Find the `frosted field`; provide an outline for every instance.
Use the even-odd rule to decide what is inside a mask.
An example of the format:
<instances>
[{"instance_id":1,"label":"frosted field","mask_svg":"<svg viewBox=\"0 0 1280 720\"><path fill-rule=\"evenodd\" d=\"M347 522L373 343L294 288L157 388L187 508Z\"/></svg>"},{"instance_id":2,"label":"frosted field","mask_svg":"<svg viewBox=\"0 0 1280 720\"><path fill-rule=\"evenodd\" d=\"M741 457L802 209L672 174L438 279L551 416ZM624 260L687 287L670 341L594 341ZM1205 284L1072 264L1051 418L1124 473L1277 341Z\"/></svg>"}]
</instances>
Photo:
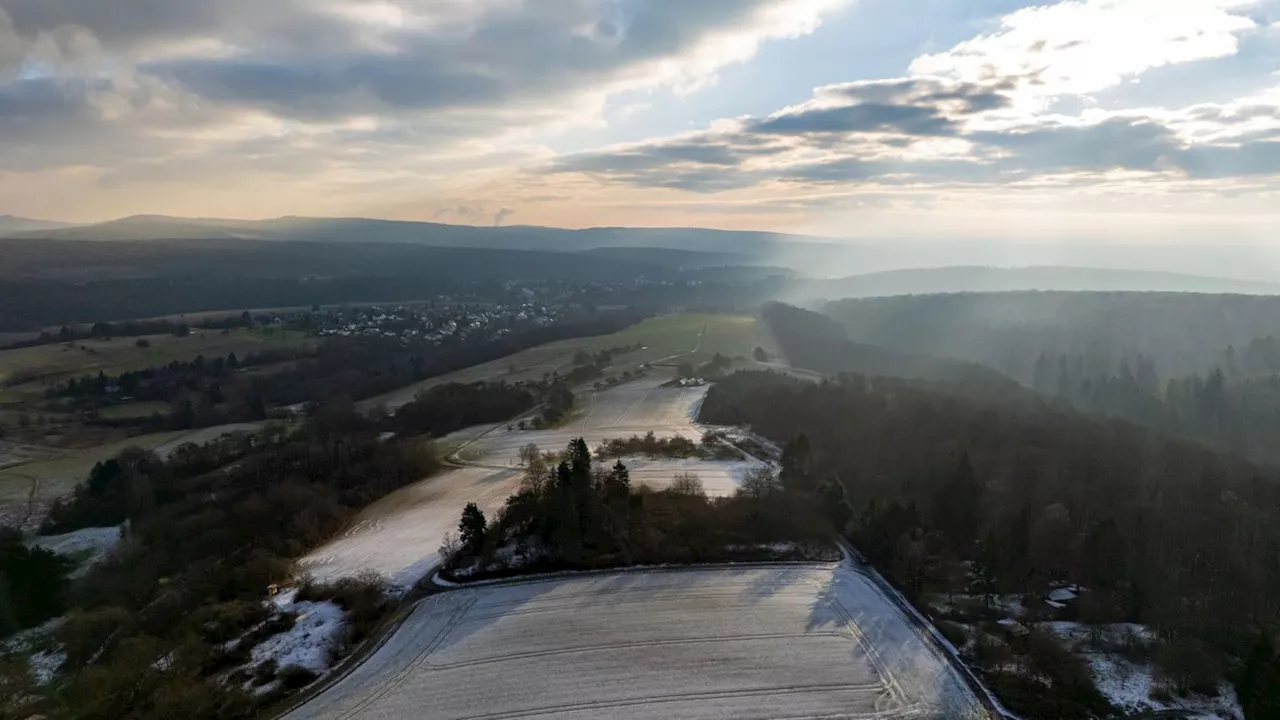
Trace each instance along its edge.
<instances>
[{"instance_id":1,"label":"frosted field","mask_svg":"<svg viewBox=\"0 0 1280 720\"><path fill-rule=\"evenodd\" d=\"M404 719L501 720L516 718L754 720L789 718L985 718L985 713L951 669L862 575L842 566L809 565L759 569L733 568L622 573L454 590L423 600L396 634L352 673L286 717L290 720Z\"/></svg>"},{"instance_id":2,"label":"frosted field","mask_svg":"<svg viewBox=\"0 0 1280 720\"><path fill-rule=\"evenodd\" d=\"M542 431L507 431L504 425L466 444L459 454L471 466L448 471L392 493L363 511L350 530L302 559L301 570L322 582L374 570L402 589L412 585L438 562L437 552L446 533L454 532L463 507L473 501L488 514L499 509L518 488L522 477L518 462L519 448L531 442L546 450L562 451L570 441L582 435L593 449L604 439L653 432L661 438L679 434L698 442L704 430L691 421L708 388L662 388L666 378L648 378L594 394L581 393L582 415L564 428ZM633 485L643 482L660 489L668 486L676 473L697 473L709 495L727 495L733 493L744 473L760 464L755 461L712 462L637 458L623 458L631 471ZM479 434L469 431L454 435L469 439Z\"/></svg>"}]
</instances>

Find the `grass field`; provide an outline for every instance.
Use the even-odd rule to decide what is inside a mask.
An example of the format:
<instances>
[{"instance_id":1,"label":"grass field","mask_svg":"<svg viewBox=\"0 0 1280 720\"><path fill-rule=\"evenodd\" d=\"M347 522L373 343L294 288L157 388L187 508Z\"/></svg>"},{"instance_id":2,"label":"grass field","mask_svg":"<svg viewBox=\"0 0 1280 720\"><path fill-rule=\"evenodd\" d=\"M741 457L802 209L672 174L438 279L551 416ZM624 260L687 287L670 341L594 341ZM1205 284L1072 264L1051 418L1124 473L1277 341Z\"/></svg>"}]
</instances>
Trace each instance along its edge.
<instances>
[{"instance_id":1,"label":"grass field","mask_svg":"<svg viewBox=\"0 0 1280 720\"><path fill-rule=\"evenodd\" d=\"M648 363L707 362L718 352L730 357L750 357L755 347L760 346L774 356L773 341L755 316L706 313L680 313L651 318L614 334L559 341L536 347L493 361L436 377L362 402L358 406L366 411L379 405L396 408L412 400L418 391L443 383L506 380L512 382L542 379L544 374L555 372L565 373L573 368L573 357L578 351L597 352L610 348L640 344L644 349L616 357L613 367L619 372Z\"/></svg>"},{"instance_id":2,"label":"grass field","mask_svg":"<svg viewBox=\"0 0 1280 720\"><path fill-rule=\"evenodd\" d=\"M186 432L168 432L141 436L91 448L66 452L55 458L28 463L0 470L0 507L25 503L31 494L33 483L38 483L35 498L37 502L48 501L66 494L80 481L86 478L95 463L113 457L126 447L135 446L147 449L153 449L182 436Z\"/></svg>"},{"instance_id":3,"label":"grass field","mask_svg":"<svg viewBox=\"0 0 1280 720\"><path fill-rule=\"evenodd\" d=\"M189 361L200 355L212 358L235 353L241 358L261 350L307 346L315 341L301 332L264 329L260 330L235 330L223 335L221 331L197 331L184 338L168 335L147 336L150 347L138 347L136 337L78 341L70 346L59 344L0 351L0 385L19 377L29 381L52 382L82 375L104 372L109 375L177 361Z\"/></svg>"}]
</instances>

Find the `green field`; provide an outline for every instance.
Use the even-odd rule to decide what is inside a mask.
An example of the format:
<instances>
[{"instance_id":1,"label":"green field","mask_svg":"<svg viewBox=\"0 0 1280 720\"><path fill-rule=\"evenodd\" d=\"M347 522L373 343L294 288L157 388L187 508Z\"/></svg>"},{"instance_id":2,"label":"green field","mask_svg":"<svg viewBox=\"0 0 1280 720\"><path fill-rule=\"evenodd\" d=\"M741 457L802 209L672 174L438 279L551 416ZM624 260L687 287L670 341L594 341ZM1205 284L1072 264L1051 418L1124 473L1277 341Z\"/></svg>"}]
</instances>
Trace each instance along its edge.
<instances>
[{"instance_id":1,"label":"green field","mask_svg":"<svg viewBox=\"0 0 1280 720\"><path fill-rule=\"evenodd\" d=\"M368 410L380 405L397 407L413 399L417 392L435 385L453 382L464 383L504 379L511 382L537 380L553 372L565 373L572 369L574 356L578 351L597 352L610 348L640 344L643 350L618 356L613 363L617 371L633 369L648 363L676 364L682 362L704 363L719 353L731 357L749 357L757 345L774 354L773 343L755 316L706 313L681 313L651 318L614 334L571 339L542 345L493 361L436 377L359 403L361 409Z\"/></svg>"},{"instance_id":2,"label":"green field","mask_svg":"<svg viewBox=\"0 0 1280 720\"><path fill-rule=\"evenodd\" d=\"M66 452L58 457L24 464L0 470L0 507L26 503L31 494L33 484L38 488L35 497L38 501L48 501L66 494L79 482L86 478L95 463L112 458L122 450L132 446L151 449L189 433L180 431L145 435L91 448Z\"/></svg>"},{"instance_id":3,"label":"green field","mask_svg":"<svg viewBox=\"0 0 1280 720\"><path fill-rule=\"evenodd\" d=\"M247 330L241 329L224 334L220 331L195 331L187 337L168 335L146 336L150 347L138 347L136 337L122 337L105 340L84 340L69 344L56 344L11 350L0 351L0 385L18 379L48 383L100 372L112 375L176 361L189 361L200 355L210 358L224 357L233 352L241 358L262 350L299 347L314 344L314 340L303 333L272 329Z\"/></svg>"}]
</instances>

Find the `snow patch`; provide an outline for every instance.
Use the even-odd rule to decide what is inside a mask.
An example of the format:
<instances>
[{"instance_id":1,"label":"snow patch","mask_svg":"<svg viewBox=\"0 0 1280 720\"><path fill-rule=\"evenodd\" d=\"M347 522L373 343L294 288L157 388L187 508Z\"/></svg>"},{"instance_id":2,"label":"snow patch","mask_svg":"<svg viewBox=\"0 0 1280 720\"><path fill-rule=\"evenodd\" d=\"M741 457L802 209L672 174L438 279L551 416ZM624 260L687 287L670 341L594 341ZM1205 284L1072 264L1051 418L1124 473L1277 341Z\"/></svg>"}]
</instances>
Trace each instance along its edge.
<instances>
[{"instance_id":1,"label":"snow patch","mask_svg":"<svg viewBox=\"0 0 1280 720\"><path fill-rule=\"evenodd\" d=\"M1227 683L1221 684L1218 697L1213 698L1197 695L1174 697L1167 703L1152 698L1152 693L1159 687L1152 668L1148 665L1132 663L1116 656L1105 654L1091 654L1086 657L1092 670L1097 689L1114 705L1130 713L1181 711L1189 717L1204 720L1236 720L1244 716L1233 688Z\"/></svg>"},{"instance_id":2,"label":"snow patch","mask_svg":"<svg viewBox=\"0 0 1280 720\"><path fill-rule=\"evenodd\" d=\"M42 548L61 555L77 555L88 552L88 556L72 574L72 577L78 577L86 573L88 569L108 556L122 540L122 530L120 526L98 528L87 528L60 535L35 537L30 543L33 547Z\"/></svg>"},{"instance_id":3,"label":"snow patch","mask_svg":"<svg viewBox=\"0 0 1280 720\"><path fill-rule=\"evenodd\" d=\"M292 629L271 637L251 649L252 666L257 665L268 660L274 660L279 668L294 665L322 674L329 669L344 626L344 614L341 608L332 602L295 602L296 588L279 593L270 602L278 611L297 614Z\"/></svg>"},{"instance_id":4,"label":"snow patch","mask_svg":"<svg viewBox=\"0 0 1280 720\"><path fill-rule=\"evenodd\" d=\"M65 652L49 650L32 653L28 659L30 670L33 678L38 684L43 685L50 683L55 677L67 658Z\"/></svg>"}]
</instances>

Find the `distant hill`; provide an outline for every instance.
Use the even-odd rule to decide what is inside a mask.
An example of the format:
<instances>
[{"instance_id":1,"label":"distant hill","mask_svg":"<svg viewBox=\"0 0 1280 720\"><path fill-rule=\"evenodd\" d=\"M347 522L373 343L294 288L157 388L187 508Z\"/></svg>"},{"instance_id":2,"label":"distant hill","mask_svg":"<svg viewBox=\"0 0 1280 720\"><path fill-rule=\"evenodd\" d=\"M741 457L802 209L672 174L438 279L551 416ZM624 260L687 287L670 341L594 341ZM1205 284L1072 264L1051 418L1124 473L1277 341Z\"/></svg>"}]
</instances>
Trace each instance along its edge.
<instances>
[{"instance_id":1,"label":"distant hill","mask_svg":"<svg viewBox=\"0 0 1280 720\"><path fill-rule=\"evenodd\" d=\"M1280 269L1267 248L1260 246L1170 246L1092 243L1047 246L988 240L942 239L909 242L895 239L844 239L783 233L692 228L639 228L605 227L574 229L520 225L492 227L360 218L284 217L266 220L249 220L139 215L92 225L45 228L0 228L0 235L29 240L131 241L136 240L246 240L337 243L373 243L443 247L491 248L562 252L607 251L634 258L651 249L713 254L717 258L654 254L642 259L666 266L699 267L749 265L788 268L828 283L814 286L809 297L787 297L787 301L800 302L816 297L833 298L969 291L1054 290L1143 290L1280 294ZM1242 281L1200 276L1208 267L1217 275L1256 278ZM1003 267L1015 256L1024 267ZM936 266L929 269L903 270L925 263ZM1150 268L1166 272L1132 271L1127 268Z\"/></svg>"},{"instance_id":2,"label":"distant hill","mask_svg":"<svg viewBox=\"0 0 1280 720\"><path fill-rule=\"evenodd\" d=\"M962 293L1014 292L1031 290L1111 292L1118 291L1218 293L1280 295L1280 283L1275 283L1153 271L1051 266L1006 268L973 266L954 266L931 268L895 270L815 282L804 288L811 296L831 299Z\"/></svg>"},{"instance_id":3,"label":"distant hill","mask_svg":"<svg viewBox=\"0 0 1280 720\"><path fill-rule=\"evenodd\" d=\"M20 233L61 230L74 227L72 224L20 217L0 213L0 236L3 236Z\"/></svg>"},{"instance_id":4,"label":"distant hill","mask_svg":"<svg viewBox=\"0 0 1280 720\"><path fill-rule=\"evenodd\" d=\"M598 248L657 247L703 252L727 252L756 257L770 251L789 237L773 233L697 229L633 228L593 228L578 230L532 226L485 227L424 222L352 218L321 218L287 217L259 221L143 215L78 227L7 231L8 235L24 239L94 240L248 239L282 241L369 242L438 246L483 247L562 251L584 251Z\"/></svg>"},{"instance_id":5,"label":"distant hill","mask_svg":"<svg viewBox=\"0 0 1280 720\"><path fill-rule=\"evenodd\" d=\"M827 303L822 311L841 325L849 337L902 352L946 356L984 364L1031 386L1040 353L1082 359L1094 372L1115 371L1122 359L1136 367L1140 356L1156 362L1160 373L1168 377L1206 371L1223 362L1229 345L1242 352L1257 338L1280 337L1280 296L1166 292L1027 292L944 294L846 299Z\"/></svg>"},{"instance_id":6,"label":"distant hill","mask_svg":"<svg viewBox=\"0 0 1280 720\"><path fill-rule=\"evenodd\" d=\"M1035 395L1001 373L978 364L945 357L899 351L849 339L844 328L830 317L779 303L769 303L762 312L764 318L790 364L796 367L832 375L846 372L872 376L907 378L937 385L959 394L990 399L1009 400L1029 399Z\"/></svg>"}]
</instances>

